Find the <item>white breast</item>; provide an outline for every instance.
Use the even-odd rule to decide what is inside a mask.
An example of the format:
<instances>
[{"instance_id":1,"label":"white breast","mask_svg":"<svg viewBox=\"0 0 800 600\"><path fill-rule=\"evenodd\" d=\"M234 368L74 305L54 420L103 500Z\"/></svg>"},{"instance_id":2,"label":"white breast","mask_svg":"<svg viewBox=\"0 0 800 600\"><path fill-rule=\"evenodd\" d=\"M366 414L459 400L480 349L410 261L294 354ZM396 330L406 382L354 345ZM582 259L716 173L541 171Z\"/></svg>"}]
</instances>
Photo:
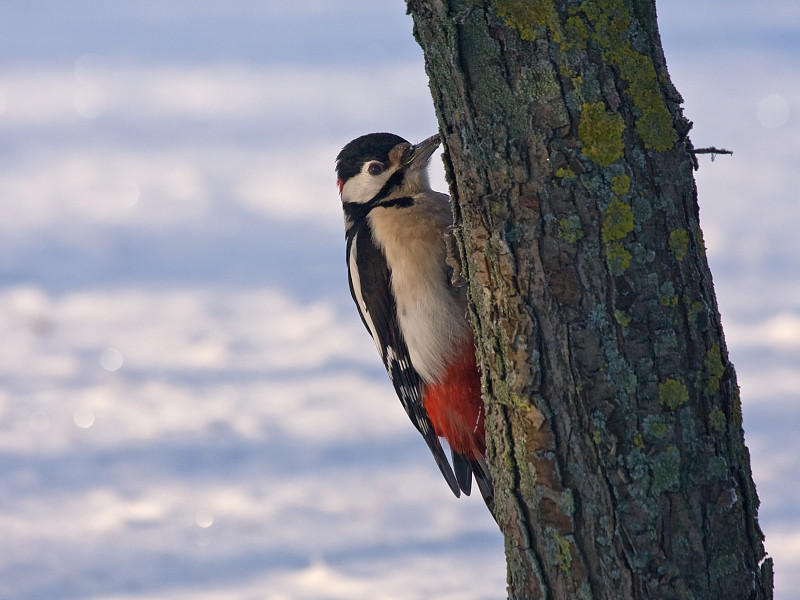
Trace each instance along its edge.
<instances>
[{"instance_id":1,"label":"white breast","mask_svg":"<svg viewBox=\"0 0 800 600\"><path fill-rule=\"evenodd\" d=\"M392 275L391 284L397 303L399 323L409 351L411 362L426 384L439 380L470 332L466 317L466 303L463 291L451 287L445 256L444 230L452 222L447 195L433 193L415 197L416 205L404 208L375 208L369 215L376 243L383 249Z\"/></svg>"}]
</instances>

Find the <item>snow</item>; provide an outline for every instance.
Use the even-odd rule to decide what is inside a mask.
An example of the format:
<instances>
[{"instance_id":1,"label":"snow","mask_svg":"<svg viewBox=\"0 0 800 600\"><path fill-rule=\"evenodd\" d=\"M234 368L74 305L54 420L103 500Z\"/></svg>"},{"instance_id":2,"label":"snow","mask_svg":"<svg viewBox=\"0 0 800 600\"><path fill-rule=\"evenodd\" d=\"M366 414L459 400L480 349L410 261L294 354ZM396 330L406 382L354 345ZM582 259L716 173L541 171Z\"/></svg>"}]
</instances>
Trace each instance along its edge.
<instances>
[{"instance_id":1,"label":"snow","mask_svg":"<svg viewBox=\"0 0 800 600\"><path fill-rule=\"evenodd\" d=\"M472 600L504 597L503 540L479 498L454 499L396 399L347 293L341 216L333 178L333 159L343 143L367 131L391 130L418 141L437 130L421 58L402 2L121 2L10 2L0 6L0 470L0 599L398 599L426 597ZM702 220L727 337L742 389L747 438L762 504L760 521L776 564L776 597L788 597L800 583L800 468L798 389L800 385L800 205L797 201L800 127L800 49L795 36L800 17L793 3L713 2L675 1L660 6L661 30L673 80L683 95L695 146L728 146L734 157L702 158L698 178Z\"/></svg>"}]
</instances>

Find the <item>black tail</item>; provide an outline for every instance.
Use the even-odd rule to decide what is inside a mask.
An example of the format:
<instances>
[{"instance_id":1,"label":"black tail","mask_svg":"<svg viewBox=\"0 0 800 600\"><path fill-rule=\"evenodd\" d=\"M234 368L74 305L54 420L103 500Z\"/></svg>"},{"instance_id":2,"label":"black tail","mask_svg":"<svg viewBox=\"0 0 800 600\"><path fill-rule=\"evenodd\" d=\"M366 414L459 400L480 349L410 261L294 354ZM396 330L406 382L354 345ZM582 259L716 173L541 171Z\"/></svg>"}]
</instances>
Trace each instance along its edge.
<instances>
[{"instance_id":1,"label":"black tail","mask_svg":"<svg viewBox=\"0 0 800 600\"><path fill-rule=\"evenodd\" d=\"M452 461L455 474L458 485L465 495L470 495L473 474L478 488L490 512L494 515L494 495L492 478L484 457L471 460L465 456L452 451Z\"/></svg>"}]
</instances>

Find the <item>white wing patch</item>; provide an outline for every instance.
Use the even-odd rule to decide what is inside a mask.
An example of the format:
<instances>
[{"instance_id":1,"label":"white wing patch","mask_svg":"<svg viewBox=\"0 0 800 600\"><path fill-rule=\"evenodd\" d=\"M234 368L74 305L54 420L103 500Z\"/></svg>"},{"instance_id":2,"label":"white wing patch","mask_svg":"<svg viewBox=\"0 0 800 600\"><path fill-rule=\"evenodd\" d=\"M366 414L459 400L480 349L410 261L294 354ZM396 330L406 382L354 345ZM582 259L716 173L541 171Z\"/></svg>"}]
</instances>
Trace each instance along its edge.
<instances>
[{"instance_id":1,"label":"white wing patch","mask_svg":"<svg viewBox=\"0 0 800 600\"><path fill-rule=\"evenodd\" d=\"M348 258L348 269L351 280L353 292L356 300L358 310L366 323L371 336L381 358L384 359L384 354L381 346L376 328L363 297L360 280L358 273L357 258L357 242L358 232L352 238L350 254Z\"/></svg>"},{"instance_id":2,"label":"white wing patch","mask_svg":"<svg viewBox=\"0 0 800 600\"><path fill-rule=\"evenodd\" d=\"M403 358L398 357L396 352L391 346L387 346L386 349L385 363L388 365L396 365L398 370L404 373L412 370L411 364L407 357ZM389 375L393 380L392 369L388 369Z\"/></svg>"}]
</instances>

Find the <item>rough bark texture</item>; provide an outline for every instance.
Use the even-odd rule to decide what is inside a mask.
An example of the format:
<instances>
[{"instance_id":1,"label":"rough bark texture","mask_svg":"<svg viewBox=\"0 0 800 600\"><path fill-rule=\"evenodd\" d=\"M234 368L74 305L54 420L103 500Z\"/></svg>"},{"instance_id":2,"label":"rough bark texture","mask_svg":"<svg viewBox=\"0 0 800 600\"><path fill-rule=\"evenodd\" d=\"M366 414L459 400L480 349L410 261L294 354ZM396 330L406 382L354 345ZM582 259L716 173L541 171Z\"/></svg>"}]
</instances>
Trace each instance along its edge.
<instances>
[{"instance_id":1,"label":"rough bark texture","mask_svg":"<svg viewBox=\"0 0 800 600\"><path fill-rule=\"evenodd\" d=\"M699 224L688 123L667 73L652 0L408 0L416 36L423 50L446 152L446 161L484 375L490 462L496 485L496 517L505 536L510 598L642 598L771 599L772 571L757 521L758 502L743 436L741 406L733 367L729 362Z\"/></svg>"}]
</instances>

